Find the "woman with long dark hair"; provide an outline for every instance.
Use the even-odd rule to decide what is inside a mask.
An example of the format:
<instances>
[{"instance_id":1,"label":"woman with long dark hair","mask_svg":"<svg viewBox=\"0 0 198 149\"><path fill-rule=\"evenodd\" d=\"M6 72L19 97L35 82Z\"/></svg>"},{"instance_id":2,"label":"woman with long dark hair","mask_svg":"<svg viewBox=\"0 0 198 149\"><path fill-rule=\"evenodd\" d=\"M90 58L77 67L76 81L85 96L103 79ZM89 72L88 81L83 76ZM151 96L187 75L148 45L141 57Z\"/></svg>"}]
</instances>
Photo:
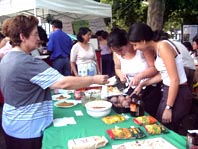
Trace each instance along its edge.
<instances>
[{"instance_id":1,"label":"woman with long dark hair","mask_svg":"<svg viewBox=\"0 0 198 149\"><path fill-rule=\"evenodd\" d=\"M147 25L143 23L134 23L130 28L128 34L128 38L130 42L134 47L135 50L149 51L153 51L156 53L155 66L159 72L157 75L150 79L139 84L139 90L143 86L147 86L154 83L162 81L163 83L163 94L157 113L157 119L164 124L169 128L177 132L178 126L183 117L189 114L192 102L192 94L187 84L187 80L184 69L181 55L179 51L172 42L169 41L167 35L163 31L159 31L153 32L151 28ZM138 88L135 89L138 91Z\"/></svg>"},{"instance_id":2,"label":"woman with long dark hair","mask_svg":"<svg viewBox=\"0 0 198 149\"><path fill-rule=\"evenodd\" d=\"M134 50L133 45L130 44L127 38L127 33L126 31L122 29L116 28L110 34L108 38L108 46L112 49L115 66L115 73L122 83L128 83L129 86L131 86L136 87L139 83L157 74L157 70L154 66L154 53L148 52L143 52L139 50ZM142 89L142 95L141 95L145 105L145 111L149 113L150 115L155 116L156 116L156 112L161 98L160 84L155 84L154 86L152 85L146 87L146 89ZM127 93L127 94L131 94L133 91L132 87L131 87Z\"/></svg>"}]
</instances>

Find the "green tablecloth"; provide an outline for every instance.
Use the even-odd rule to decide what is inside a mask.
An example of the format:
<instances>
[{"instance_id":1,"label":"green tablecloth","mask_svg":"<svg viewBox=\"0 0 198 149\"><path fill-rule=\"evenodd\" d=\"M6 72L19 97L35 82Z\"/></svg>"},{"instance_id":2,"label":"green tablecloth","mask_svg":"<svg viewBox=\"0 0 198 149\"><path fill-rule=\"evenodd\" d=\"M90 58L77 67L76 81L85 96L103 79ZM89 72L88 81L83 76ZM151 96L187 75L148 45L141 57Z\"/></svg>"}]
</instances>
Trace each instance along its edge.
<instances>
[{"instance_id":1,"label":"green tablecloth","mask_svg":"<svg viewBox=\"0 0 198 149\"><path fill-rule=\"evenodd\" d=\"M132 141L135 139L125 140L111 140L108 135L107 136L106 130L111 128L115 128L115 126L122 127L138 126L139 127L145 132L146 136L144 139L150 138L161 137L163 138L175 146L179 149L185 149L186 147L186 137L178 135L178 134L174 132L169 130L169 133L160 135L156 135L152 136L148 135L144 129L143 126L139 126L135 124L132 120L132 116L127 120L123 122L114 124L108 125L103 122L101 118L93 118L88 115L87 115L85 107L84 107L80 104L79 104L75 106L70 108L60 108L54 107L54 118L70 117L74 117L77 123L76 125L69 125L62 127L54 127L53 124L44 131L42 146L42 149L68 149L67 144L68 140L73 139L91 136L104 136L109 140L108 144L104 147L101 149L110 149L113 144L120 144L126 142ZM74 110L80 110L82 111L84 115L82 116L76 116ZM112 109L111 114L111 115L116 114Z\"/></svg>"}]
</instances>

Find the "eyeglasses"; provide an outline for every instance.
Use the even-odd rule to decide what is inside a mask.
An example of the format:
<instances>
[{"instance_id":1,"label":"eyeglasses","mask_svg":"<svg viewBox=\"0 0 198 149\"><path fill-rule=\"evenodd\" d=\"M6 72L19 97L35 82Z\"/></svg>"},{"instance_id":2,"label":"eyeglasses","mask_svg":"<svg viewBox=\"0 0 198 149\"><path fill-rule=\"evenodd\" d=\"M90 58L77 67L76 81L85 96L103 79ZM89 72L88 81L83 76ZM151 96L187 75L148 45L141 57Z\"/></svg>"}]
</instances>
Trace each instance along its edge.
<instances>
[{"instance_id":1,"label":"eyeglasses","mask_svg":"<svg viewBox=\"0 0 198 149\"><path fill-rule=\"evenodd\" d=\"M38 37L40 35L37 33L31 33L30 36Z\"/></svg>"}]
</instances>

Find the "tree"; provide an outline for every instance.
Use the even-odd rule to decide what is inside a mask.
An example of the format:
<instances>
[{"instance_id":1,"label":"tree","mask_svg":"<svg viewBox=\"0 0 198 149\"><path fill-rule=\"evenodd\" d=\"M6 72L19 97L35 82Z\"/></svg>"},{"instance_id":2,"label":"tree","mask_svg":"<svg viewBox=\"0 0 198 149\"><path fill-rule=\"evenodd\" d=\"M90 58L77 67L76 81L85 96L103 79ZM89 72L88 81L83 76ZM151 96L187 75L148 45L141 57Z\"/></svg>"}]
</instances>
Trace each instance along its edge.
<instances>
[{"instance_id":1,"label":"tree","mask_svg":"<svg viewBox=\"0 0 198 149\"><path fill-rule=\"evenodd\" d=\"M129 26L135 22L147 22L148 26L149 24L153 30L159 29L163 29L167 31L172 29L176 30L180 30L182 24L197 24L198 22L198 0L148 0L148 5L144 5L143 0L100 0L100 2L105 3L111 4L112 6L112 15L113 13L112 21L113 25L117 26L121 26L123 28L128 29Z\"/></svg>"},{"instance_id":2,"label":"tree","mask_svg":"<svg viewBox=\"0 0 198 149\"><path fill-rule=\"evenodd\" d=\"M198 22L198 1L196 0L166 0L166 6L164 16L164 27L166 30L170 30L172 28L177 29L175 30L181 29L181 25L184 24L197 24Z\"/></svg>"},{"instance_id":3,"label":"tree","mask_svg":"<svg viewBox=\"0 0 198 149\"><path fill-rule=\"evenodd\" d=\"M147 6L143 5L141 0L101 0L102 3L107 3L112 5L112 15L113 13L112 20L112 25L115 26L119 26L127 30L131 24L132 24L135 22L145 22L147 13Z\"/></svg>"},{"instance_id":4,"label":"tree","mask_svg":"<svg viewBox=\"0 0 198 149\"><path fill-rule=\"evenodd\" d=\"M165 8L165 0L151 0L147 1L149 2L148 8L147 19L147 23L152 29L153 30L161 30L163 27L163 19Z\"/></svg>"}]
</instances>

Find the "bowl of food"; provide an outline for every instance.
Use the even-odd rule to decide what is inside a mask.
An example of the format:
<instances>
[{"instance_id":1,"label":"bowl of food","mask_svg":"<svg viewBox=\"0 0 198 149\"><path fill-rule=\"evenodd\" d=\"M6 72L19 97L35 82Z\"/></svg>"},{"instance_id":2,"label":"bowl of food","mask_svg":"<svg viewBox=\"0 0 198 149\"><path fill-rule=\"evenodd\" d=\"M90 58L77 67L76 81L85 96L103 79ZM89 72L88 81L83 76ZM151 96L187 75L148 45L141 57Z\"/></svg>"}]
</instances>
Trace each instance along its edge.
<instances>
[{"instance_id":1,"label":"bowl of food","mask_svg":"<svg viewBox=\"0 0 198 149\"><path fill-rule=\"evenodd\" d=\"M112 103L108 101L102 100L94 100L96 101L91 101L86 103L85 105L88 116L89 115L95 118L98 118L103 117L109 115L111 111Z\"/></svg>"},{"instance_id":2,"label":"bowl of food","mask_svg":"<svg viewBox=\"0 0 198 149\"><path fill-rule=\"evenodd\" d=\"M91 89L84 91L85 96L92 98L100 98L101 94L101 90L99 89Z\"/></svg>"}]
</instances>

